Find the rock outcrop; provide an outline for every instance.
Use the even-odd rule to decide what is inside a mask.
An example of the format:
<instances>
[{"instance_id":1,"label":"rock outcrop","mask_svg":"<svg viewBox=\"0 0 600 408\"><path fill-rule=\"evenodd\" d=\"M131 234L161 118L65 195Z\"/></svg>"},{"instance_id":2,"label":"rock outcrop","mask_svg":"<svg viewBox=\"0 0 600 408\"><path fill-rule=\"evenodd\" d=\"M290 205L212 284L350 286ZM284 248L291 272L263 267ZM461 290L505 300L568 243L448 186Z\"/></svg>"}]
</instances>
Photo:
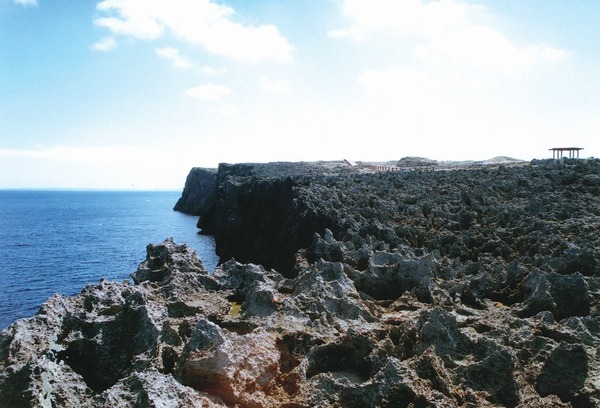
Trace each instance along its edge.
<instances>
[{"instance_id":1,"label":"rock outcrop","mask_svg":"<svg viewBox=\"0 0 600 408\"><path fill-rule=\"evenodd\" d=\"M182 195L175 205L173 210L193 215L200 215L205 214L213 203L216 190L216 184L217 174L216 169L193 168L187 176L184 188Z\"/></svg>"},{"instance_id":2,"label":"rock outcrop","mask_svg":"<svg viewBox=\"0 0 600 408\"><path fill-rule=\"evenodd\" d=\"M535 161L526 166L426 172L378 173L305 164L245 165L220 166L214 199L199 222L211 227L218 242L238 259L225 259L211 275L188 247L170 241L148 246L147 258L132 276L135 284L103 281L72 297L52 296L34 318L19 320L0 333L0 407L58 406L255 407L468 407L491 406L522 407L597 407L600 401L600 186L592 180L600 173L599 160ZM233 241L250 239L261 240L271 234L268 245ZM258 265L264 260L285 267L279 270Z\"/></svg>"},{"instance_id":3,"label":"rock outcrop","mask_svg":"<svg viewBox=\"0 0 600 408\"><path fill-rule=\"evenodd\" d=\"M269 164L220 164L218 171L214 200L206 212L200 214L198 226L202 231L215 237L217 255L224 261L234 257L241 262L251 262L261 264L267 269L273 268L290 277L295 263L294 255L296 251L309 245L315 232L322 231L332 221L316 208L306 207L307 202L299 198L299 185L309 183L313 176L323 177L323 169L310 163L271 163ZM330 171L341 171L338 167Z\"/></svg>"}]
</instances>

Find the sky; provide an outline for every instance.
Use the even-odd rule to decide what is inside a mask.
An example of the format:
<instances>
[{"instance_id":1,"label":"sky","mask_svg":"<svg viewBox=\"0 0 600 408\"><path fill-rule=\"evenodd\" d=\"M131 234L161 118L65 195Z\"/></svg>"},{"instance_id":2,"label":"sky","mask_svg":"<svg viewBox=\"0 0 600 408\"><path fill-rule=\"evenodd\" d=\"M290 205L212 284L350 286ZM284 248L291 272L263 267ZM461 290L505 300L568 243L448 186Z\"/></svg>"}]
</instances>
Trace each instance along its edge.
<instances>
[{"instance_id":1,"label":"sky","mask_svg":"<svg viewBox=\"0 0 600 408\"><path fill-rule=\"evenodd\" d=\"M0 0L0 188L181 189L191 167L216 167L218 163L333 160L386 161L413 155L438 160L484 160L501 155L524 160L551 158L551 147L584 147L580 157L600 156L600 1L581 0L213 0Z\"/></svg>"}]
</instances>

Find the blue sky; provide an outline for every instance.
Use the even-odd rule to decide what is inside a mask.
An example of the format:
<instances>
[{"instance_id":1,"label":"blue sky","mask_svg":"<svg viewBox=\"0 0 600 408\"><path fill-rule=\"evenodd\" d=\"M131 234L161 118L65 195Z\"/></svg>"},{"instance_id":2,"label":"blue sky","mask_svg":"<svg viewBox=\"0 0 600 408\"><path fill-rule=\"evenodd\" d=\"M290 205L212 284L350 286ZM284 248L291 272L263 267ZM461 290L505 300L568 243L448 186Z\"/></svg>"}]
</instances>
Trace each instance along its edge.
<instances>
[{"instance_id":1,"label":"blue sky","mask_svg":"<svg viewBox=\"0 0 600 408\"><path fill-rule=\"evenodd\" d=\"M308 0L304 1L128 0L79 1L57 0L0 0L0 188L103 188L180 189L191 166L215 167L219 162L326 160L393 160L410 155L443 160L482 160L501 155L524 159L551 157L549 147L572 146L584 147L583 158L600 155L600 82L597 78L600 67L600 2L544 0Z\"/></svg>"}]
</instances>

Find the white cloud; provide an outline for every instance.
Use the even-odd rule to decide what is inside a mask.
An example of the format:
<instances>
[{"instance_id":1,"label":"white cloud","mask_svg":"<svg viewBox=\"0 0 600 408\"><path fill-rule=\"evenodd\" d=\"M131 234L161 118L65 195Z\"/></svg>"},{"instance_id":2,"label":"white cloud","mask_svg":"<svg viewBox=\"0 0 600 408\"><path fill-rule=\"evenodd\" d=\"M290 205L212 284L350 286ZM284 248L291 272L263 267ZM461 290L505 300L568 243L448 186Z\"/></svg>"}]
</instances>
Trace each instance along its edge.
<instances>
[{"instance_id":1,"label":"white cloud","mask_svg":"<svg viewBox=\"0 0 600 408\"><path fill-rule=\"evenodd\" d=\"M99 51L103 51L105 52L109 51L113 49L117 46L117 44L116 40L112 37L106 37L91 46L91 49Z\"/></svg>"},{"instance_id":2,"label":"white cloud","mask_svg":"<svg viewBox=\"0 0 600 408\"><path fill-rule=\"evenodd\" d=\"M19 5L26 6L37 6L37 0L14 0L14 3Z\"/></svg>"},{"instance_id":3,"label":"white cloud","mask_svg":"<svg viewBox=\"0 0 600 408\"><path fill-rule=\"evenodd\" d=\"M266 77L260 78L260 83L267 92L283 94L291 92L291 81L284 79L273 79Z\"/></svg>"},{"instance_id":4,"label":"white cloud","mask_svg":"<svg viewBox=\"0 0 600 408\"><path fill-rule=\"evenodd\" d=\"M97 9L108 14L112 11L118 16L102 17L94 20L94 23L99 26L108 28L112 33L120 35L131 36L141 39L155 39L161 36L164 32L164 27L151 14L156 1L147 2L120 0L107 0L97 3Z\"/></svg>"},{"instance_id":5,"label":"white cloud","mask_svg":"<svg viewBox=\"0 0 600 408\"><path fill-rule=\"evenodd\" d=\"M490 27L470 24L460 28L456 28L442 35L432 37L429 43L415 48L415 55L424 62L442 64L452 63L464 67L479 70L503 73L517 73L534 65L539 62L546 61L557 61L565 55L565 51L550 47L531 46L519 47L512 42L504 35Z\"/></svg>"},{"instance_id":6,"label":"white cloud","mask_svg":"<svg viewBox=\"0 0 600 408\"><path fill-rule=\"evenodd\" d=\"M185 93L188 96L209 101L218 101L222 99L232 93L232 91L229 87L213 84L208 84L188 89Z\"/></svg>"},{"instance_id":7,"label":"white cloud","mask_svg":"<svg viewBox=\"0 0 600 408\"><path fill-rule=\"evenodd\" d=\"M426 2L422 0L346 0L343 4L343 12L353 20L353 25L346 29L331 31L328 35L335 38L351 38L358 41L366 39L367 34L385 30L402 37L411 37L417 43L412 52L422 64L443 66L454 64L461 68L507 73L518 72L539 62L556 61L565 55L564 51L552 47L536 45L519 46L498 30L484 23L484 8L453 0L442 0Z\"/></svg>"},{"instance_id":8,"label":"white cloud","mask_svg":"<svg viewBox=\"0 0 600 408\"><path fill-rule=\"evenodd\" d=\"M103 0L97 4L97 9L106 15L95 20L96 25L108 28L114 34L128 36L146 40L156 39L168 32L178 38L194 44L201 45L213 53L237 60L247 60L251 61L264 60L291 61L291 46L274 25L248 26L232 21L235 12L232 8L213 3L209 0L151 0L143 2L136 0Z\"/></svg>"},{"instance_id":9,"label":"white cloud","mask_svg":"<svg viewBox=\"0 0 600 408\"><path fill-rule=\"evenodd\" d=\"M178 49L171 47L167 47L163 48L157 49L156 50L157 55L168 60L170 60L174 67L184 69L189 69L194 67L194 64L186 57L181 55Z\"/></svg>"},{"instance_id":10,"label":"white cloud","mask_svg":"<svg viewBox=\"0 0 600 408\"><path fill-rule=\"evenodd\" d=\"M353 20L355 24L351 28L331 31L329 36L336 37L350 37L358 40L363 38L368 32L376 30L391 30L403 35L414 35L428 37L437 35L455 26L464 24L467 19L467 13L474 7L457 3L451 0L433 1L424 4L421 0L345 0L341 10Z\"/></svg>"}]
</instances>

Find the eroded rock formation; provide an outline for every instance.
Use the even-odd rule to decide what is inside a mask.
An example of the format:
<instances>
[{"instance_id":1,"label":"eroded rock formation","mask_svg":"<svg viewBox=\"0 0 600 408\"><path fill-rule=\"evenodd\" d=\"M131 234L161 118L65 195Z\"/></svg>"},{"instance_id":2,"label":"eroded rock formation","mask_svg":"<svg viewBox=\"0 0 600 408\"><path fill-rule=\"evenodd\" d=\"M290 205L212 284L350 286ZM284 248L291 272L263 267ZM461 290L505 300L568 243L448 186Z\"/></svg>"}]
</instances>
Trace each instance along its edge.
<instances>
[{"instance_id":1,"label":"eroded rock formation","mask_svg":"<svg viewBox=\"0 0 600 408\"><path fill-rule=\"evenodd\" d=\"M192 251L169 240L148 247L147 258L133 275L134 284L103 281L72 297L53 296L33 318L20 320L0 333L0 406L318 407L452 407L456 406L593 407L600 405L600 195L599 160L536 161L526 166L428 172L374 173L291 164L222 166L218 174L214 201L202 217L232 254L239 250L246 262L281 264L281 271L227 258L211 275ZM233 241L270 236L268 245ZM282 193L281 201L272 204L267 198Z\"/></svg>"}]
</instances>

